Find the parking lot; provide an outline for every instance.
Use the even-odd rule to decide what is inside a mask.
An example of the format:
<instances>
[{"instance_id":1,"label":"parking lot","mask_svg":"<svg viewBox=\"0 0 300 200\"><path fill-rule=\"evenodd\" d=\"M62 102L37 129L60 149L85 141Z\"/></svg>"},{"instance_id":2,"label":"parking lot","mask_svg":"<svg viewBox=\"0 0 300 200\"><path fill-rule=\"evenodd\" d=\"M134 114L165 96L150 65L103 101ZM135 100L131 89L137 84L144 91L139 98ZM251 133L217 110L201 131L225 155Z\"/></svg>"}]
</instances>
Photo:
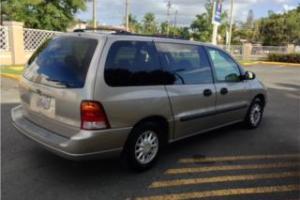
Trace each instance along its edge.
<instances>
[{"instance_id":1,"label":"parking lot","mask_svg":"<svg viewBox=\"0 0 300 200\"><path fill-rule=\"evenodd\" d=\"M258 78L263 81L268 88L269 99L262 125L257 130L248 130L239 124L187 139L171 145L163 152L157 165L152 169L143 173L134 173L122 167L118 158L111 158L103 160L80 162L69 161L56 156L41 148L33 142L20 135L12 126L10 122L10 109L18 104L5 100L1 106L2 126L1 138L2 162L2 196L3 200L35 199L50 200L70 199L74 200L123 199L151 199L155 200L168 199L266 199L300 199L300 67L294 66L285 66L258 65L249 67L245 69L255 72ZM13 95L11 90L7 89L9 95ZM6 86L2 82L1 90Z\"/></svg>"}]
</instances>

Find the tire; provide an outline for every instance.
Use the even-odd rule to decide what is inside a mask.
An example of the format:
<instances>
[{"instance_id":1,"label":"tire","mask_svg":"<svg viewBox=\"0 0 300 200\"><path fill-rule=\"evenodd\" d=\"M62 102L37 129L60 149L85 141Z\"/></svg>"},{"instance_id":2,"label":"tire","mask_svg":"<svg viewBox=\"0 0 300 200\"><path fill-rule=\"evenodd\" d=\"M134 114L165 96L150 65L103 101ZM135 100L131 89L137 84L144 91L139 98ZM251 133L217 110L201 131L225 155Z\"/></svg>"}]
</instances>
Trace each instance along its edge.
<instances>
[{"instance_id":1,"label":"tire","mask_svg":"<svg viewBox=\"0 0 300 200\"><path fill-rule=\"evenodd\" d=\"M145 122L140 124L133 129L129 137L126 145L124 154L127 164L129 168L135 171L144 171L151 168L157 161L160 151L162 143L162 139L161 138L162 134L161 129L159 125L153 122Z\"/></svg>"},{"instance_id":2,"label":"tire","mask_svg":"<svg viewBox=\"0 0 300 200\"><path fill-rule=\"evenodd\" d=\"M259 98L255 98L252 103L248 111L244 122L248 129L253 129L257 128L260 124L262 120L264 110L264 106L262 102Z\"/></svg>"}]
</instances>

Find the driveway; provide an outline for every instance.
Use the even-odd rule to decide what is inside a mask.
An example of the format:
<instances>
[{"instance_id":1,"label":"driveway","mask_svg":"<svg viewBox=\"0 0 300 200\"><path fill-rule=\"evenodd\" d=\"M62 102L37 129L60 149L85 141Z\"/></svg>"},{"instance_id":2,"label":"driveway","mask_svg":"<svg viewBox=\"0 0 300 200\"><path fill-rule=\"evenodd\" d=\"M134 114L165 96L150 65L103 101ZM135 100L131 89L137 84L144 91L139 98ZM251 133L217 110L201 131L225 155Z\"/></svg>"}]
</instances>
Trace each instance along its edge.
<instances>
[{"instance_id":1,"label":"driveway","mask_svg":"<svg viewBox=\"0 0 300 200\"><path fill-rule=\"evenodd\" d=\"M2 200L9 200L61 200L70 199L74 200L123 199L204 199L275 199L300 199L300 193L300 67L268 66L251 66L246 69L252 71L268 86L269 100L264 119L260 127L255 130L247 130L241 125L235 125L187 139L171 145L164 151L157 165L152 169L143 173L133 173L122 167L118 158L84 162L73 162L58 157L41 148L18 133L11 125L9 114L11 108L17 104L7 102L1 105L2 125L1 133L2 145ZM11 86L16 83L9 82L1 85L1 92L7 85ZM12 89L7 95L14 93Z\"/></svg>"}]
</instances>

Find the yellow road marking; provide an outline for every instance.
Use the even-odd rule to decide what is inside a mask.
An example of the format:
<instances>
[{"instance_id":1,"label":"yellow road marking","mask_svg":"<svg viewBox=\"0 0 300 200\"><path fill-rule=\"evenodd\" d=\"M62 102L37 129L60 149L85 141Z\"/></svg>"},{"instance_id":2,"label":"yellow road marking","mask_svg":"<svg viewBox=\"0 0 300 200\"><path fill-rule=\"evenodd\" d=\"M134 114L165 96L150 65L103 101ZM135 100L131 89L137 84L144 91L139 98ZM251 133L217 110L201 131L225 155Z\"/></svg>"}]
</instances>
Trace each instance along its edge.
<instances>
[{"instance_id":1,"label":"yellow road marking","mask_svg":"<svg viewBox=\"0 0 300 200\"><path fill-rule=\"evenodd\" d=\"M196 199L212 197L229 196L238 195L257 194L272 193L285 192L300 191L300 185L286 185L282 186L270 186L262 187L248 188L226 189L219 190L205 191L199 192L181 193L177 194L163 195L144 197L139 197L135 199L137 200L177 200L192 199Z\"/></svg>"},{"instance_id":2,"label":"yellow road marking","mask_svg":"<svg viewBox=\"0 0 300 200\"><path fill-rule=\"evenodd\" d=\"M211 183L223 182L238 181L244 181L262 179L274 179L281 178L296 177L300 177L300 171L293 171L289 172L276 173L256 174L243 175L225 176L213 177L205 178L185 179L178 179L174 180L160 181L154 182L148 187L151 188L155 188L168 187L186 185L200 184Z\"/></svg>"},{"instance_id":3,"label":"yellow road marking","mask_svg":"<svg viewBox=\"0 0 300 200\"><path fill-rule=\"evenodd\" d=\"M202 167L184 168L168 169L166 172L166 174L174 174L193 173L203 172L218 171L235 170L254 169L259 169L278 168L283 168L287 167L300 166L300 163L294 162L288 162L286 163L271 163L265 164L245 165L233 165L215 166L211 166L207 167L201 166Z\"/></svg>"},{"instance_id":4,"label":"yellow road marking","mask_svg":"<svg viewBox=\"0 0 300 200\"><path fill-rule=\"evenodd\" d=\"M273 159L283 159L292 158L296 158L300 159L300 154L283 154L281 155L258 155L240 156L234 156L218 157L214 157L196 158L190 158L180 159L179 162L182 163L192 163L199 162L197 163L206 162L215 162L230 161L249 160L254 160Z\"/></svg>"}]
</instances>

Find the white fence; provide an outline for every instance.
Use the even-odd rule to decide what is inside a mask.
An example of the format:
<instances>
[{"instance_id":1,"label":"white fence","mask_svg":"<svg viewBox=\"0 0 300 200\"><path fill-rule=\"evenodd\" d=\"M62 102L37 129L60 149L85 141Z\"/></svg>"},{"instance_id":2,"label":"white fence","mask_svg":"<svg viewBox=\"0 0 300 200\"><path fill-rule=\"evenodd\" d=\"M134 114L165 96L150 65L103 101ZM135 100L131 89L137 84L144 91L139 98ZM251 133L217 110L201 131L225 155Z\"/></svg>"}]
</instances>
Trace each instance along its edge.
<instances>
[{"instance_id":1,"label":"white fence","mask_svg":"<svg viewBox=\"0 0 300 200\"><path fill-rule=\"evenodd\" d=\"M24 46L24 50L27 52L32 52L34 51L42 44L48 39L62 32L51 31L35 29L24 28L23 30Z\"/></svg>"},{"instance_id":2,"label":"white fence","mask_svg":"<svg viewBox=\"0 0 300 200\"><path fill-rule=\"evenodd\" d=\"M5 26L0 26L0 51L9 51L9 47L8 32L8 28Z\"/></svg>"},{"instance_id":3,"label":"white fence","mask_svg":"<svg viewBox=\"0 0 300 200\"><path fill-rule=\"evenodd\" d=\"M275 53L280 54L287 54L288 52L288 47L286 46L269 46L253 45L251 51L251 55L250 59L255 60L257 60L267 58L268 55L271 54Z\"/></svg>"},{"instance_id":4,"label":"white fence","mask_svg":"<svg viewBox=\"0 0 300 200\"><path fill-rule=\"evenodd\" d=\"M219 45L219 47L227 51L234 57L237 59L241 60L243 57L243 45L231 45L229 49L228 46L224 45Z\"/></svg>"}]
</instances>

